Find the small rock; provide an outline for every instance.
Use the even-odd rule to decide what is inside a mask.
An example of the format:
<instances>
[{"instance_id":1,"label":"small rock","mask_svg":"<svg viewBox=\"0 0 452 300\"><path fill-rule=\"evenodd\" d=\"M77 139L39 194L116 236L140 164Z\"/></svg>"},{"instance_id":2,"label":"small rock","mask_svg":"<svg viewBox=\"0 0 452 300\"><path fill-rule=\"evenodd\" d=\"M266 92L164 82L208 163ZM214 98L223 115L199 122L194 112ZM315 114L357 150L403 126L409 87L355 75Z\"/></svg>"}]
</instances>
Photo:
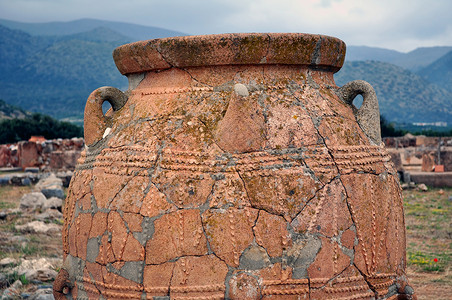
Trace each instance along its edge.
<instances>
[{"instance_id":1,"label":"small rock","mask_svg":"<svg viewBox=\"0 0 452 300\"><path fill-rule=\"evenodd\" d=\"M44 194L46 198L53 198L55 197L60 199L64 199L64 191L60 188L45 188L47 189L42 189L41 192L42 193Z\"/></svg>"},{"instance_id":2,"label":"small rock","mask_svg":"<svg viewBox=\"0 0 452 300\"><path fill-rule=\"evenodd\" d=\"M403 182L408 183L412 182L411 181L411 174L408 172L403 172L402 178L403 176Z\"/></svg>"},{"instance_id":3,"label":"small rock","mask_svg":"<svg viewBox=\"0 0 452 300\"><path fill-rule=\"evenodd\" d=\"M48 289L52 289L52 285L40 285L39 284L38 289L44 290Z\"/></svg>"},{"instance_id":4,"label":"small rock","mask_svg":"<svg viewBox=\"0 0 452 300\"><path fill-rule=\"evenodd\" d=\"M43 190L44 189L56 189L60 188L61 189L63 185L63 183L61 179L56 177L56 175L52 173L52 174L39 180L39 182L35 185L35 189L39 191Z\"/></svg>"},{"instance_id":5,"label":"small rock","mask_svg":"<svg viewBox=\"0 0 452 300\"><path fill-rule=\"evenodd\" d=\"M443 195L444 194L444 190L442 189L441 188L438 192L438 194Z\"/></svg>"},{"instance_id":6,"label":"small rock","mask_svg":"<svg viewBox=\"0 0 452 300\"><path fill-rule=\"evenodd\" d=\"M20 280L17 280L10 286L15 288L17 289L20 289L23 285L21 281Z\"/></svg>"},{"instance_id":7,"label":"small rock","mask_svg":"<svg viewBox=\"0 0 452 300\"><path fill-rule=\"evenodd\" d=\"M52 173L48 176L41 179L39 181L35 186L35 190L42 192L46 197L47 198L55 197L57 198L64 199L63 182L60 178L56 177L56 175Z\"/></svg>"},{"instance_id":8,"label":"small rock","mask_svg":"<svg viewBox=\"0 0 452 300\"><path fill-rule=\"evenodd\" d=\"M63 214L59 211L56 209L47 209L46 211L42 213L35 216L36 219L44 221L45 220L56 220L61 219L63 218Z\"/></svg>"},{"instance_id":9,"label":"small rock","mask_svg":"<svg viewBox=\"0 0 452 300\"><path fill-rule=\"evenodd\" d=\"M247 87L244 85L239 83L234 85L234 89L235 93L236 93L240 96L244 97L248 97L249 96L249 92Z\"/></svg>"},{"instance_id":10,"label":"small rock","mask_svg":"<svg viewBox=\"0 0 452 300\"><path fill-rule=\"evenodd\" d=\"M25 177L21 179L21 185L24 186L30 186L32 183L33 182L29 179L31 178Z\"/></svg>"},{"instance_id":11,"label":"small rock","mask_svg":"<svg viewBox=\"0 0 452 300\"><path fill-rule=\"evenodd\" d=\"M45 293L36 293L30 296L29 300L53 300L55 299L52 293L52 290L50 290Z\"/></svg>"},{"instance_id":12,"label":"small rock","mask_svg":"<svg viewBox=\"0 0 452 300\"><path fill-rule=\"evenodd\" d=\"M56 266L61 265L61 259L37 258L39 259L24 260L21 265L13 269L15 271L20 275L25 275L26 280L38 280L43 282L47 281L54 280L58 273L55 270Z\"/></svg>"},{"instance_id":13,"label":"small rock","mask_svg":"<svg viewBox=\"0 0 452 300\"><path fill-rule=\"evenodd\" d=\"M69 186L71 179L73 175L73 172L71 171L62 171L57 173L56 176L62 180L63 186L67 188Z\"/></svg>"},{"instance_id":14,"label":"small rock","mask_svg":"<svg viewBox=\"0 0 452 300\"><path fill-rule=\"evenodd\" d=\"M33 221L23 225L19 225L15 226L18 231L25 232L36 233L51 234L60 233L61 231L61 226L51 223L47 224L41 221Z\"/></svg>"},{"instance_id":15,"label":"small rock","mask_svg":"<svg viewBox=\"0 0 452 300\"><path fill-rule=\"evenodd\" d=\"M35 173L39 173L39 168L37 167L26 167L24 171L25 172Z\"/></svg>"},{"instance_id":16,"label":"small rock","mask_svg":"<svg viewBox=\"0 0 452 300\"><path fill-rule=\"evenodd\" d=\"M428 187L424 184L422 183L418 185L417 188L419 190L424 192L428 191Z\"/></svg>"},{"instance_id":17,"label":"small rock","mask_svg":"<svg viewBox=\"0 0 452 300\"><path fill-rule=\"evenodd\" d=\"M448 199L450 201L452 201L452 196L449 196Z\"/></svg>"},{"instance_id":18,"label":"small rock","mask_svg":"<svg viewBox=\"0 0 452 300\"><path fill-rule=\"evenodd\" d=\"M10 177L7 177L4 176L0 177L0 186L3 185L8 185L10 182Z\"/></svg>"},{"instance_id":19,"label":"small rock","mask_svg":"<svg viewBox=\"0 0 452 300\"><path fill-rule=\"evenodd\" d=\"M0 289L2 289L6 287L8 283L7 276L5 274L1 273L0 274Z\"/></svg>"},{"instance_id":20,"label":"small rock","mask_svg":"<svg viewBox=\"0 0 452 300\"><path fill-rule=\"evenodd\" d=\"M61 210L63 204L63 200L60 198L55 197L51 197L45 201L42 207L42 210L52 209L56 209Z\"/></svg>"},{"instance_id":21,"label":"small rock","mask_svg":"<svg viewBox=\"0 0 452 300\"><path fill-rule=\"evenodd\" d=\"M15 265L17 265L18 261L17 260L12 258L7 257L1 260L0 261L0 266L1 268L8 267Z\"/></svg>"},{"instance_id":22,"label":"small rock","mask_svg":"<svg viewBox=\"0 0 452 300\"><path fill-rule=\"evenodd\" d=\"M8 288L4 290L1 300L6 300L21 299L19 290L22 285L21 281L17 280Z\"/></svg>"},{"instance_id":23,"label":"small rock","mask_svg":"<svg viewBox=\"0 0 452 300\"><path fill-rule=\"evenodd\" d=\"M8 214L6 211L0 211L0 220L5 220L7 218Z\"/></svg>"},{"instance_id":24,"label":"small rock","mask_svg":"<svg viewBox=\"0 0 452 300\"><path fill-rule=\"evenodd\" d=\"M40 192L33 192L22 196L22 197L20 201L20 209L30 210L34 210L42 208L42 207L46 201L46 198L44 194Z\"/></svg>"}]
</instances>

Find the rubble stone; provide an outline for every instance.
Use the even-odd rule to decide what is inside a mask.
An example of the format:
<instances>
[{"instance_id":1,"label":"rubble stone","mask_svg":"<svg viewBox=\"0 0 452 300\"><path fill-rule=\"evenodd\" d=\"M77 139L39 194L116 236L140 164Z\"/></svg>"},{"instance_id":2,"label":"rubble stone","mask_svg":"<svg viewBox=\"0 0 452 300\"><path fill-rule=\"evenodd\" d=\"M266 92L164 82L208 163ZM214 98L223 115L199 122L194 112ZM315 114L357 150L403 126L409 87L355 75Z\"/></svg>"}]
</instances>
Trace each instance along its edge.
<instances>
[{"instance_id":1,"label":"rubble stone","mask_svg":"<svg viewBox=\"0 0 452 300\"><path fill-rule=\"evenodd\" d=\"M36 258L38 259L23 260L20 265L12 270L15 271L20 275L25 275L26 280L36 280L44 282L47 281L54 280L57 274L55 270L61 263L61 259L40 258Z\"/></svg>"},{"instance_id":2,"label":"rubble stone","mask_svg":"<svg viewBox=\"0 0 452 300\"><path fill-rule=\"evenodd\" d=\"M61 231L61 226L57 225L58 224L51 223L47 224L41 221L34 221L21 225L17 225L15 226L17 230L24 232L37 233L49 234L53 234L60 233Z\"/></svg>"},{"instance_id":3,"label":"rubble stone","mask_svg":"<svg viewBox=\"0 0 452 300\"><path fill-rule=\"evenodd\" d=\"M33 193L26 194L21 198L20 203L20 207L21 209L30 210L35 210L43 207L45 204L47 200L45 196L45 195L40 192L31 192Z\"/></svg>"},{"instance_id":4,"label":"rubble stone","mask_svg":"<svg viewBox=\"0 0 452 300\"><path fill-rule=\"evenodd\" d=\"M63 200L60 198L55 197L51 197L47 199L46 199L43 205L42 206L42 210L55 209L62 211L61 210L63 204Z\"/></svg>"}]
</instances>

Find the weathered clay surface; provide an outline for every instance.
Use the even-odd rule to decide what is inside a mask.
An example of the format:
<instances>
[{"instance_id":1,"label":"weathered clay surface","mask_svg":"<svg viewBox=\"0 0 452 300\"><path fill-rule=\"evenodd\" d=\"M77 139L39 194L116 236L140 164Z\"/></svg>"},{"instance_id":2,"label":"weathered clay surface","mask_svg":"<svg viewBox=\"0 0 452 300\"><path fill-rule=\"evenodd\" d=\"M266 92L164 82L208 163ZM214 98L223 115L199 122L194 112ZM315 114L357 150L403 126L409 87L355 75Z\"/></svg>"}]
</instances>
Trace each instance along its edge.
<instances>
[{"instance_id":1,"label":"weathered clay surface","mask_svg":"<svg viewBox=\"0 0 452 300\"><path fill-rule=\"evenodd\" d=\"M125 95L110 87L95 91L88 101L85 123L87 149L83 152L73 177L64 209L63 243L65 260L62 277L73 298L113 299L416 299L405 275L405 237L401 197L396 172L384 147L379 144L378 133L370 124L375 121L375 107L367 104L359 114L352 105L353 85L339 92L332 75L342 67L345 53L345 43L332 37L298 34L233 34L225 35L185 37L145 41L119 47L113 54L119 70L130 78L131 85ZM99 113L103 100L116 105L104 116ZM61 282L56 288L56 296L63 298Z\"/></svg>"}]
</instances>

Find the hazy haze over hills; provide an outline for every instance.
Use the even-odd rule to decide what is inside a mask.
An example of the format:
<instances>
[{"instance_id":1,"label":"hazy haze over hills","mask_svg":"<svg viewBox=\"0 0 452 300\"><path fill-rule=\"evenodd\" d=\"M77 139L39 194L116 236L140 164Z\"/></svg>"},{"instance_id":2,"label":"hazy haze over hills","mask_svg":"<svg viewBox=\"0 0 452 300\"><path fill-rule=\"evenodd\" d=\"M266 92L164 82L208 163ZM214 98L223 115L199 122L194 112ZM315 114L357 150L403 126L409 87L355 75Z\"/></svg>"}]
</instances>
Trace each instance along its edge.
<instances>
[{"instance_id":1,"label":"hazy haze over hills","mask_svg":"<svg viewBox=\"0 0 452 300\"><path fill-rule=\"evenodd\" d=\"M0 19L0 24L12 29L19 29L32 35L49 36L57 36L70 35L78 33L90 31L101 27L108 28L124 36L128 37L133 41L176 36L187 35L186 33L179 32L156 27L145 26L128 23L107 21L92 19L82 19L66 22L29 23L19 22L8 20Z\"/></svg>"},{"instance_id":2,"label":"hazy haze over hills","mask_svg":"<svg viewBox=\"0 0 452 300\"><path fill-rule=\"evenodd\" d=\"M87 97L95 89L101 86L110 85L125 90L127 86L127 79L117 71L112 58L112 50L122 44L139 40L170 36L184 35L183 33L152 27L117 22L84 19L70 22L58 22L35 24L0 20L0 98L11 104L19 106L26 110L45 113L58 118L82 118ZM355 79L367 80L373 85L377 93L382 114L390 121L407 122L421 122L444 121L452 124L452 52L452 47L438 47L422 48L406 53L386 49L361 46L348 46L346 62L343 69L335 76L338 86Z\"/></svg>"},{"instance_id":3,"label":"hazy haze over hills","mask_svg":"<svg viewBox=\"0 0 452 300\"><path fill-rule=\"evenodd\" d=\"M434 62L452 50L452 47L442 46L425 48L425 47L416 49L407 53L400 52L393 50L363 46L348 46L347 48L346 61L361 61L372 60L390 63L412 71L417 71L426 66Z\"/></svg>"},{"instance_id":4,"label":"hazy haze over hills","mask_svg":"<svg viewBox=\"0 0 452 300\"><path fill-rule=\"evenodd\" d=\"M452 92L452 51L448 52L448 53L424 68L420 69L418 73L422 75L430 81L436 83L451 92Z\"/></svg>"},{"instance_id":5,"label":"hazy haze over hills","mask_svg":"<svg viewBox=\"0 0 452 300\"><path fill-rule=\"evenodd\" d=\"M356 79L361 79L370 83L374 88L377 94L381 113L386 119L400 123L405 122L432 122L448 120L452 122L452 97L451 93L430 82L424 78L414 73L395 65L383 62L375 61L347 61L343 67L335 76L336 84L341 85Z\"/></svg>"}]
</instances>

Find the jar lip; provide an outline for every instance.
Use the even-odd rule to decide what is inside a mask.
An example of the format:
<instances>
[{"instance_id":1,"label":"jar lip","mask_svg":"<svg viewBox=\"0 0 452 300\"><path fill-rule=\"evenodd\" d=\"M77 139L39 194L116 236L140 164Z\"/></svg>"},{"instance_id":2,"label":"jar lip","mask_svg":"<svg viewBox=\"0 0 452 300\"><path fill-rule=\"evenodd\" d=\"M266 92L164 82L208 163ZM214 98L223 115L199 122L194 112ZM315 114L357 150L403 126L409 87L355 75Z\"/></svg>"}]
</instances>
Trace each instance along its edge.
<instances>
[{"instance_id":1,"label":"jar lip","mask_svg":"<svg viewBox=\"0 0 452 300\"><path fill-rule=\"evenodd\" d=\"M180 68L227 65L261 65L270 64L301 65L336 72L342 67L345 57L346 46L344 42L338 38L316 34L294 33L232 33L226 34L183 36L149 40L136 42L120 46L114 50L113 57L119 71L124 75L171 68L176 67Z\"/></svg>"}]
</instances>

